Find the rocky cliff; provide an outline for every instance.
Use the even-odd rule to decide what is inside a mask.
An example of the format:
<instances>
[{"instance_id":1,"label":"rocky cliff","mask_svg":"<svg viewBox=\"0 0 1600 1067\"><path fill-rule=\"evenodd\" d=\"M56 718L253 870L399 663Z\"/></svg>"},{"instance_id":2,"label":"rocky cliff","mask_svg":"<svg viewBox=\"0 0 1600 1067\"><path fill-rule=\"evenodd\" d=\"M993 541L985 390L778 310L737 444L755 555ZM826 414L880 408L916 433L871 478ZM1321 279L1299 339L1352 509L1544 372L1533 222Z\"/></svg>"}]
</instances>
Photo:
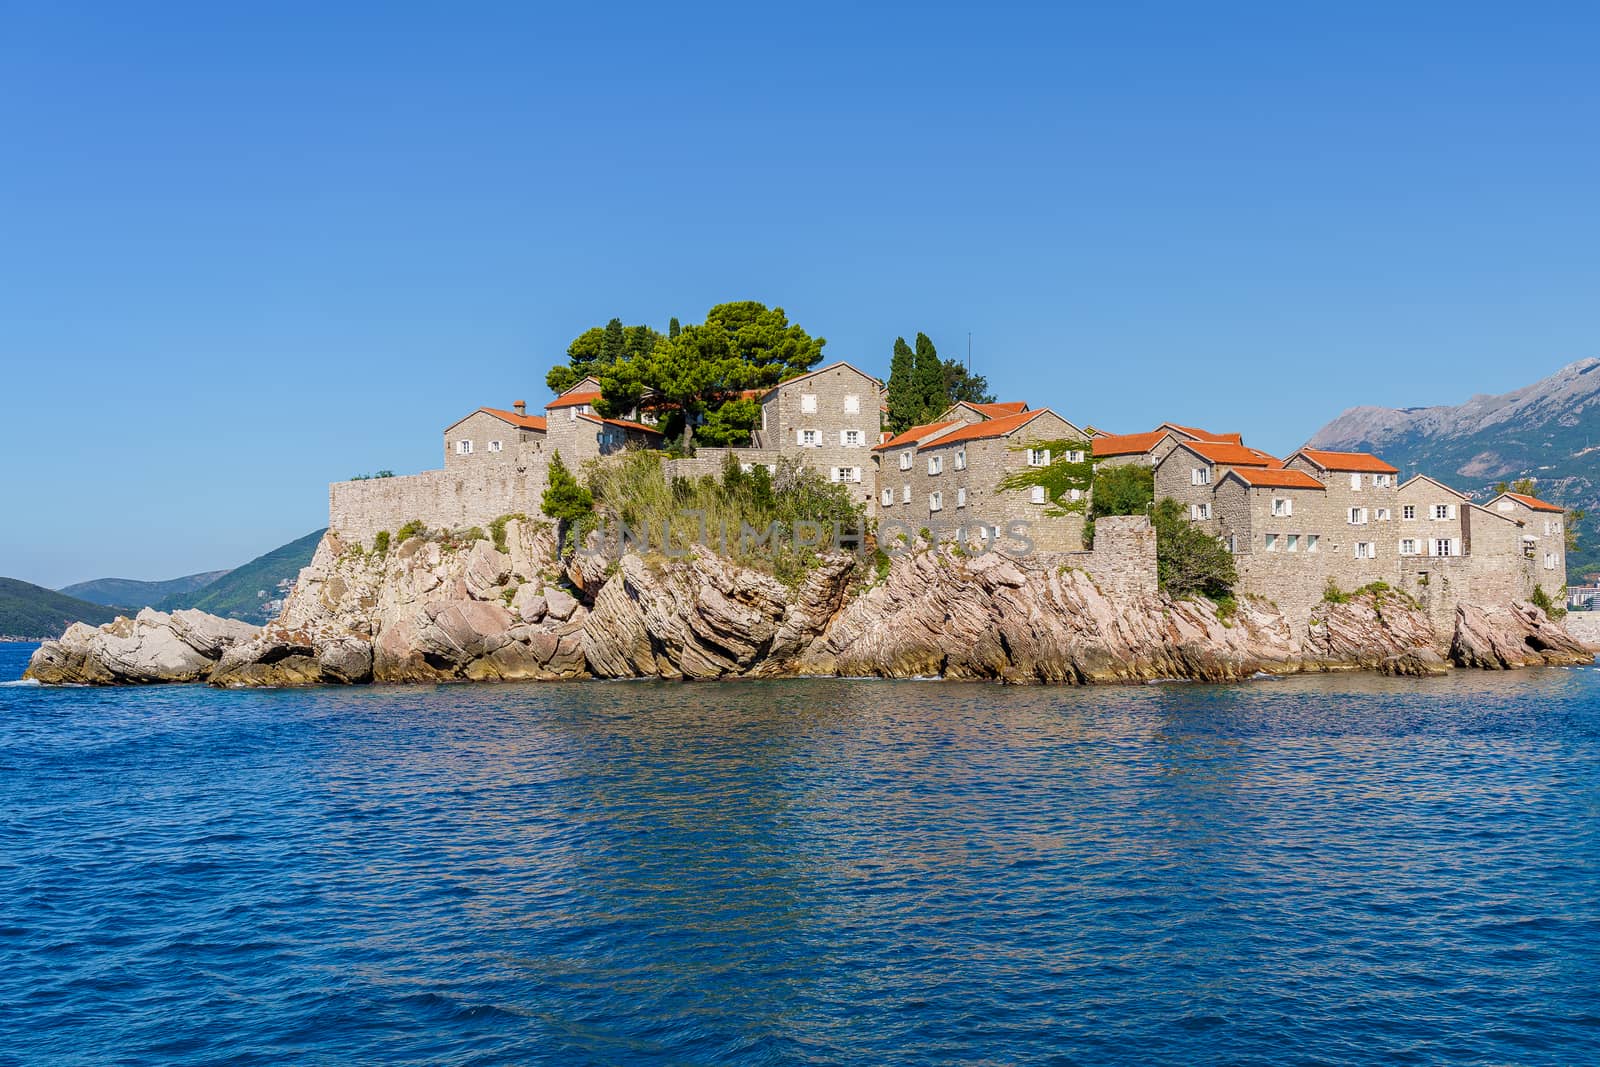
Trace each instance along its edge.
<instances>
[{"instance_id":1,"label":"rocky cliff","mask_svg":"<svg viewBox=\"0 0 1600 1067\"><path fill-rule=\"evenodd\" d=\"M826 557L795 587L697 548L688 557L556 560L554 537L544 524L510 521L502 538L414 537L380 555L326 535L276 620L259 629L190 612L145 612L98 629L78 625L36 652L28 674L44 682L108 683L206 680L218 686L633 677L700 679L810 675L927 677L1077 684L1173 678L1226 681L1267 673L1359 669L1416 675L1440 673L1450 664L1496 668L1591 662L1591 654L1530 604L1463 606L1453 633L1437 633L1422 613L1393 593L1329 605L1298 633L1270 604L1247 599L1225 614L1208 601L1106 594L1086 571L1057 562L927 549L896 558L884 573L850 555Z\"/></svg>"}]
</instances>

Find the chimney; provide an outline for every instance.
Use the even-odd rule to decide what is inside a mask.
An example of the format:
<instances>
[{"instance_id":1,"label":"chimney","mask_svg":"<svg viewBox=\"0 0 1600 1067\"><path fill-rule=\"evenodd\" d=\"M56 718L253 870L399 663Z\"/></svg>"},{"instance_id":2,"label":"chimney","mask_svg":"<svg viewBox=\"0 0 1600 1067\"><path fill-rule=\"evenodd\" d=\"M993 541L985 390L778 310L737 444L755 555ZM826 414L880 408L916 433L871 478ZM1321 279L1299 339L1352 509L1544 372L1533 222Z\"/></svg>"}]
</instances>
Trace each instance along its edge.
<instances>
[{"instance_id":1,"label":"chimney","mask_svg":"<svg viewBox=\"0 0 1600 1067\"><path fill-rule=\"evenodd\" d=\"M518 400L514 401L513 406L515 413L519 416L526 416L526 400Z\"/></svg>"}]
</instances>

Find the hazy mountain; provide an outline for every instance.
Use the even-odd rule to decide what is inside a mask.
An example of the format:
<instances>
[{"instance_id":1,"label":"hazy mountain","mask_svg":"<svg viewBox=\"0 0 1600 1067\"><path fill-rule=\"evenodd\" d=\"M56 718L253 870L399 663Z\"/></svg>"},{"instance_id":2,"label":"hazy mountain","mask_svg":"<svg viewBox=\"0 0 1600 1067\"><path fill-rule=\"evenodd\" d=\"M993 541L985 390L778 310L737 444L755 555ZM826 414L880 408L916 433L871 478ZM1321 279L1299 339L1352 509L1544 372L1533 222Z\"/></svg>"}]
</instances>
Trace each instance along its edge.
<instances>
[{"instance_id":1,"label":"hazy mountain","mask_svg":"<svg viewBox=\"0 0 1600 1067\"><path fill-rule=\"evenodd\" d=\"M166 599L193 592L213 583L230 572L225 570L200 573L163 581L147 581L119 578L104 578L77 583L57 590L65 595L97 604L136 610L141 607L155 605Z\"/></svg>"},{"instance_id":2,"label":"hazy mountain","mask_svg":"<svg viewBox=\"0 0 1600 1067\"><path fill-rule=\"evenodd\" d=\"M214 614L260 624L276 616L282 600L303 568L309 563L324 530L318 530L302 538L273 550L223 575L215 581L198 589L170 596L154 606L166 611L182 608L196 608Z\"/></svg>"},{"instance_id":3,"label":"hazy mountain","mask_svg":"<svg viewBox=\"0 0 1600 1067\"><path fill-rule=\"evenodd\" d=\"M72 622L82 621L97 625L111 620L117 614L113 609L15 579L0 577L0 636L26 640L58 637Z\"/></svg>"},{"instance_id":4,"label":"hazy mountain","mask_svg":"<svg viewBox=\"0 0 1600 1067\"><path fill-rule=\"evenodd\" d=\"M1600 562L1600 424L1600 359L1586 359L1568 365L1544 379L1504 395L1476 395L1461 405L1412 408L1357 407L1348 410L1317 432L1309 443L1316 447L1375 451L1401 468L1405 478L1414 473L1427 473L1482 501L1493 495L1496 483L1535 478L1537 496L1568 507L1588 510L1591 517L1580 524L1579 551L1568 563L1573 580Z\"/></svg>"}]
</instances>

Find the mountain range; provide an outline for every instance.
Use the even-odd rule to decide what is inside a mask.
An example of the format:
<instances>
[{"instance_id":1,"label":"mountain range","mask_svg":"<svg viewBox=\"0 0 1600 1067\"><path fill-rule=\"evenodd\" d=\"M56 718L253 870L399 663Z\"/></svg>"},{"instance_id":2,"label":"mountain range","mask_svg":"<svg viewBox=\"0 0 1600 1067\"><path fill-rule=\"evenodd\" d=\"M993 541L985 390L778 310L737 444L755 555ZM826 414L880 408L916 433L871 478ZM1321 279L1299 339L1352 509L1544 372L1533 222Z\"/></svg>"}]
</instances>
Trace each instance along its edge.
<instances>
[{"instance_id":1,"label":"mountain range","mask_svg":"<svg viewBox=\"0 0 1600 1067\"><path fill-rule=\"evenodd\" d=\"M1307 443L1313 447L1374 452L1401 468L1404 477L1423 472L1482 502L1494 496L1498 485L1532 478L1536 496L1572 509L1586 510L1589 516L1574 524L1579 536L1577 549L1569 555L1568 571L1574 578L1600 565L1600 426L1600 358L1579 360L1528 386L1500 395L1477 394L1461 404L1405 408L1363 406L1349 409L1322 428Z\"/></svg>"},{"instance_id":2,"label":"mountain range","mask_svg":"<svg viewBox=\"0 0 1600 1067\"><path fill-rule=\"evenodd\" d=\"M213 614L261 625L275 615L300 570L308 564L324 530L318 530L229 571L204 572L164 581L104 578L77 583L55 591L15 579L0 578L0 635L23 640L58 636L71 622L105 623L119 615L132 615L145 606L167 611L195 607Z\"/></svg>"}]
</instances>

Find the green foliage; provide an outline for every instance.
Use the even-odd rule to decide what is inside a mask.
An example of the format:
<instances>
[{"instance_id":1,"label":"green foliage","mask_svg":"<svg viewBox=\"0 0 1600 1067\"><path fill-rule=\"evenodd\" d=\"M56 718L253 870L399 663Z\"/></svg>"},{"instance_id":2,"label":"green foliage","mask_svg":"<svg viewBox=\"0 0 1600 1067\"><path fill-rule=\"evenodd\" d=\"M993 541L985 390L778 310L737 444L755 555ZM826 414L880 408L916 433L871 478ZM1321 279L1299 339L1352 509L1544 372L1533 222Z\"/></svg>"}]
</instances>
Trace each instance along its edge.
<instances>
[{"instance_id":1,"label":"green foliage","mask_svg":"<svg viewBox=\"0 0 1600 1067\"><path fill-rule=\"evenodd\" d=\"M1156 533L1158 578L1162 588L1174 597L1203 595L1215 601L1231 595L1237 576L1234 559L1220 541L1189 521L1185 506L1173 498L1164 498L1152 507L1151 518Z\"/></svg>"},{"instance_id":2,"label":"green foliage","mask_svg":"<svg viewBox=\"0 0 1600 1067\"><path fill-rule=\"evenodd\" d=\"M1084 538L1086 544L1093 544L1096 519L1106 516L1137 515L1147 514L1154 501L1154 470L1144 464L1125 464L1116 466L1099 467L1094 470L1088 518L1085 525Z\"/></svg>"},{"instance_id":3,"label":"green foliage","mask_svg":"<svg viewBox=\"0 0 1600 1067\"><path fill-rule=\"evenodd\" d=\"M943 401L940 412L959 402L982 404L994 403L997 397L990 391L985 376L972 374L960 360L946 359L943 363L945 386Z\"/></svg>"},{"instance_id":4,"label":"green foliage","mask_svg":"<svg viewBox=\"0 0 1600 1067\"><path fill-rule=\"evenodd\" d=\"M1330 576L1326 583L1323 598L1323 602L1331 604L1347 604L1351 595L1340 589L1335 579Z\"/></svg>"},{"instance_id":5,"label":"green foliage","mask_svg":"<svg viewBox=\"0 0 1600 1067\"><path fill-rule=\"evenodd\" d=\"M470 543L480 540L487 540L488 536L481 526L473 526L462 532L459 539L466 543Z\"/></svg>"},{"instance_id":6,"label":"green foliage","mask_svg":"<svg viewBox=\"0 0 1600 1067\"><path fill-rule=\"evenodd\" d=\"M755 399L739 398L724 403L711 412L709 416L696 430L695 437L698 443L710 446L724 446L743 445L749 442L754 428L761 418L761 406Z\"/></svg>"},{"instance_id":7,"label":"green foliage","mask_svg":"<svg viewBox=\"0 0 1600 1067\"><path fill-rule=\"evenodd\" d=\"M1567 612L1565 607L1557 606L1549 595L1543 590L1542 586L1536 585L1530 598L1531 602L1545 613L1547 617L1553 620L1558 620L1566 616Z\"/></svg>"},{"instance_id":8,"label":"green foliage","mask_svg":"<svg viewBox=\"0 0 1600 1067\"><path fill-rule=\"evenodd\" d=\"M903 337L897 337L894 343L887 386L888 428L897 435L916 424L922 410L921 398L916 393L914 380L915 368L913 351Z\"/></svg>"},{"instance_id":9,"label":"green foliage","mask_svg":"<svg viewBox=\"0 0 1600 1067\"><path fill-rule=\"evenodd\" d=\"M350 481L360 481L389 478L395 477L393 471L385 469L374 473L368 473L358 474L351 477Z\"/></svg>"},{"instance_id":10,"label":"green foliage","mask_svg":"<svg viewBox=\"0 0 1600 1067\"><path fill-rule=\"evenodd\" d=\"M382 530L375 535L373 545L373 552L380 557L387 555L390 547L390 533L386 530Z\"/></svg>"},{"instance_id":11,"label":"green foliage","mask_svg":"<svg viewBox=\"0 0 1600 1067\"><path fill-rule=\"evenodd\" d=\"M98 625L111 621L118 613L116 609L93 603L15 579L0 577L0 635L23 640L56 638L75 621Z\"/></svg>"},{"instance_id":12,"label":"green foliage","mask_svg":"<svg viewBox=\"0 0 1600 1067\"><path fill-rule=\"evenodd\" d=\"M234 569L203 588L165 600L155 606L160 610L169 611L181 608L195 608L213 614L258 624L268 622L276 613L275 601L283 594L283 587L293 582L304 567L308 565L325 531L318 530L301 538L272 550Z\"/></svg>"},{"instance_id":13,"label":"green foliage","mask_svg":"<svg viewBox=\"0 0 1600 1067\"><path fill-rule=\"evenodd\" d=\"M996 488L1002 491L1020 490L1040 486L1045 487L1048 503L1043 514L1052 517L1086 513L1090 488L1095 477L1089 442L1076 439L1056 439L1013 446L1011 451L1026 451L1034 448L1049 449L1051 459L1047 465L1021 467L1002 478ZM1082 461L1070 461L1068 455L1073 452L1083 452ZM1079 491L1081 498L1075 501L1068 499L1073 488Z\"/></svg>"},{"instance_id":14,"label":"green foliage","mask_svg":"<svg viewBox=\"0 0 1600 1067\"><path fill-rule=\"evenodd\" d=\"M541 509L544 514L563 524L585 519L593 510L594 499L590 489L580 485L561 458L558 450L552 453L548 476L548 483L542 497Z\"/></svg>"},{"instance_id":15,"label":"green foliage","mask_svg":"<svg viewBox=\"0 0 1600 1067\"><path fill-rule=\"evenodd\" d=\"M507 551L507 536L506 529L509 521L526 521L527 516L521 512L502 514L492 520L489 527L490 535L497 550L503 552Z\"/></svg>"},{"instance_id":16,"label":"green foliage","mask_svg":"<svg viewBox=\"0 0 1600 1067\"><path fill-rule=\"evenodd\" d=\"M1237 611L1238 603L1233 595L1223 595L1215 600L1216 617L1224 626L1231 627Z\"/></svg>"},{"instance_id":17,"label":"green foliage","mask_svg":"<svg viewBox=\"0 0 1600 1067\"><path fill-rule=\"evenodd\" d=\"M913 392L918 403L918 413L912 424L925 423L934 420L948 407L944 366L932 341L926 334L920 332L916 335L914 346Z\"/></svg>"},{"instance_id":18,"label":"green foliage","mask_svg":"<svg viewBox=\"0 0 1600 1067\"><path fill-rule=\"evenodd\" d=\"M665 479L659 453L626 452L592 462L585 468L597 515L605 521L609 537L617 539L623 526L636 534L647 533L652 551L661 551L663 530L670 530L675 547L703 540L716 552L770 570L784 581L799 580L818 555L811 547L794 547L796 529L804 522L819 523L827 534L835 521L845 530L861 530L864 516L847 486L826 482L819 474L788 459L780 459L775 474L759 464L747 472L729 455L719 476ZM741 541L741 523L758 532ZM759 544L770 526L775 531L770 542ZM701 512L703 520L681 514L685 511Z\"/></svg>"},{"instance_id":19,"label":"green foliage","mask_svg":"<svg viewBox=\"0 0 1600 1067\"><path fill-rule=\"evenodd\" d=\"M402 525L396 534L396 542L402 544L411 538L423 535L427 529L426 525L421 520L413 519Z\"/></svg>"},{"instance_id":20,"label":"green foliage","mask_svg":"<svg viewBox=\"0 0 1600 1067\"><path fill-rule=\"evenodd\" d=\"M1410 607L1418 607L1417 603L1411 595L1393 587L1383 580L1374 581L1351 591L1343 591L1331 576L1325 585L1323 602L1331 604L1346 604L1355 599L1369 597L1380 614L1383 606L1390 601L1398 601Z\"/></svg>"}]
</instances>

